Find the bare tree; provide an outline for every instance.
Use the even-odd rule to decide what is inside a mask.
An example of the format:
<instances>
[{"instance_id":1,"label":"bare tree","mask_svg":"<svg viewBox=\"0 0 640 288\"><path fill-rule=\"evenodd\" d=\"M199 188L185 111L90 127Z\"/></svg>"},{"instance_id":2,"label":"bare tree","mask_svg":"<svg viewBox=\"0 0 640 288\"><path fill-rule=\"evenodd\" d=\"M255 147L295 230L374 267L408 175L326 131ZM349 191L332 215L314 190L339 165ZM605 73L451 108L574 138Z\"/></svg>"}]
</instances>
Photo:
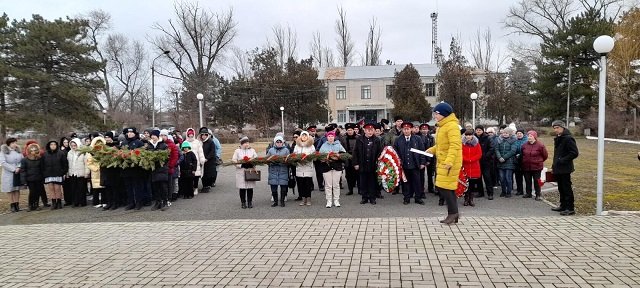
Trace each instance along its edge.
<instances>
[{"instance_id":1,"label":"bare tree","mask_svg":"<svg viewBox=\"0 0 640 288\"><path fill-rule=\"evenodd\" d=\"M138 41L131 41L121 34L113 34L108 37L105 49L109 59L109 65L106 66L109 74L113 79L115 83L110 87L111 91L110 93L112 102L110 107L119 108L121 102L128 99L129 107L128 111L132 112L144 110L148 103L144 103L145 95L143 96L149 77L146 67L146 55L143 44Z\"/></svg>"},{"instance_id":2,"label":"bare tree","mask_svg":"<svg viewBox=\"0 0 640 288\"><path fill-rule=\"evenodd\" d=\"M336 21L335 26L335 30L337 34L337 48L340 58L340 64L344 67L352 65L353 52L354 44L347 26L346 13L342 7L338 7L338 11L339 17Z\"/></svg>"},{"instance_id":3,"label":"bare tree","mask_svg":"<svg viewBox=\"0 0 640 288\"><path fill-rule=\"evenodd\" d=\"M482 32L479 28L471 42L471 48L470 46L472 64L478 69L485 71L499 71L506 59L506 57L501 57L500 48L496 49L496 45L492 37L491 30L488 28Z\"/></svg>"},{"instance_id":4,"label":"bare tree","mask_svg":"<svg viewBox=\"0 0 640 288\"><path fill-rule=\"evenodd\" d=\"M333 67L335 62L333 51L328 47L323 45L323 43L321 39L320 32L316 31L313 35L313 39L310 45L311 47L311 52L315 67Z\"/></svg>"},{"instance_id":5,"label":"bare tree","mask_svg":"<svg viewBox=\"0 0 640 288\"><path fill-rule=\"evenodd\" d=\"M552 32L559 30L566 30L571 17L577 14L581 11L592 8L600 12L607 17L617 18L617 17L624 5L624 0L522 0L510 8L504 23L506 28L510 29L516 34L532 36L544 42L548 42L551 38ZM517 43L515 42L511 44L511 50L521 58L538 59L540 56L539 48L532 48L523 43Z\"/></svg>"},{"instance_id":6,"label":"bare tree","mask_svg":"<svg viewBox=\"0 0 640 288\"><path fill-rule=\"evenodd\" d=\"M111 109L114 107L114 103L110 89L110 83L107 70L107 57L100 46L100 41L104 33L110 29L111 25L111 15L102 10L94 10L85 15L81 15L80 18L84 18L88 20L89 36L89 40L93 48L95 54L94 56L96 60L101 62L105 65L100 70L100 75L96 77L101 77L104 81L104 87L102 90L103 95L107 105L105 107L99 94L95 94L93 101L101 110L107 108Z\"/></svg>"},{"instance_id":7,"label":"bare tree","mask_svg":"<svg viewBox=\"0 0 640 288\"><path fill-rule=\"evenodd\" d=\"M232 9L222 13L217 13L200 8L197 3L179 2L174 5L176 19L170 19L165 27L158 23L154 24L153 28L161 32L159 36L151 41L157 50L155 54L161 55L165 50L170 52L166 57L178 72L177 76L162 72L158 74L181 80L184 88L181 97L181 109L187 113L198 110L197 94L201 93L205 96L205 111L210 111L206 108L206 103L215 103L214 87L218 85L216 69L216 64L221 64L226 52L232 48L231 44L237 34L236 23L233 19L233 13Z\"/></svg>"},{"instance_id":8,"label":"bare tree","mask_svg":"<svg viewBox=\"0 0 640 288\"><path fill-rule=\"evenodd\" d=\"M377 22L375 16L370 23L367 42L365 52L365 66L373 66L380 65L380 57L382 49L380 42L381 30L379 26L377 26Z\"/></svg>"},{"instance_id":9,"label":"bare tree","mask_svg":"<svg viewBox=\"0 0 640 288\"><path fill-rule=\"evenodd\" d=\"M234 47L230 50L232 51L232 56L230 60L227 65L231 70L236 78L251 78L251 68L248 57L248 52L243 50L238 47Z\"/></svg>"},{"instance_id":10,"label":"bare tree","mask_svg":"<svg viewBox=\"0 0 640 288\"><path fill-rule=\"evenodd\" d=\"M209 78L214 72L214 65L223 58L224 54L230 47L231 43L237 35L236 23L233 19L233 12L230 8L228 12L220 14L204 10L195 3L179 2L174 5L176 20L169 19L168 27L157 23L152 26L162 34L151 41L156 48L157 52L170 51L168 58L178 71L180 79L184 80L191 72L201 78Z\"/></svg>"},{"instance_id":11,"label":"bare tree","mask_svg":"<svg viewBox=\"0 0 640 288\"><path fill-rule=\"evenodd\" d=\"M289 25L285 28L278 24L272 28L273 36L274 37L272 40L268 41L270 46L275 48L278 55L278 60L281 66L284 67L284 65L288 60L290 58L296 58L297 40L297 34Z\"/></svg>"},{"instance_id":12,"label":"bare tree","mask_svg":"<svg viewBox=\"0 0 640 288\"><path fill-rule=\"evenodd\" d=\"M125 36L121 34L105 34L111 27L111 17L108 13L101 10L95 10L82 17L87 19L89 24L89 40L94 49L94 58L104 64L99 73L98 77L102 78L105 84L100 94L94 96L94 103L101 109L108 109L111 116L117 110L132 112L142 112L150 104L143 102L147 95L142 95L148 91L145 87L149 74L145 68L146 54L144 46L138 41L131 41ZM128 107L122 106L126 102Z\"/></svg>"}]
</instances>

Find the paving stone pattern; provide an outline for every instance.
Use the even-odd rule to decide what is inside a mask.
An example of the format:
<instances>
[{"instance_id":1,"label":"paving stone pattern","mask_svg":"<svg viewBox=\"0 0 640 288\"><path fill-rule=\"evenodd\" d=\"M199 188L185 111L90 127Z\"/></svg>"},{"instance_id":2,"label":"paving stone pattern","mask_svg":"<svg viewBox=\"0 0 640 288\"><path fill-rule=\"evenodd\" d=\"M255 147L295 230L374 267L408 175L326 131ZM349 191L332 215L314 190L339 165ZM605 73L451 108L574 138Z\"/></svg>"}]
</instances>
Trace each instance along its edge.
<instances>
[{"instance_id":1,"label":"paving stone pattern","mask_svg":"<svg viewBox=\"0 0 640 288\"><path fill-rule=\"evenodd\" d=\"M483 217L462 218L458 225L446 226L439 223L437 218L384 218L225 220L192 221L18 225L0 227L0 286L87 287L146 287L173 286L196 287L486 287L640 287L640 252L638 248L640 217L635 216L593 217L545 217L529 218Z\"/></svg>"}]
</instances>

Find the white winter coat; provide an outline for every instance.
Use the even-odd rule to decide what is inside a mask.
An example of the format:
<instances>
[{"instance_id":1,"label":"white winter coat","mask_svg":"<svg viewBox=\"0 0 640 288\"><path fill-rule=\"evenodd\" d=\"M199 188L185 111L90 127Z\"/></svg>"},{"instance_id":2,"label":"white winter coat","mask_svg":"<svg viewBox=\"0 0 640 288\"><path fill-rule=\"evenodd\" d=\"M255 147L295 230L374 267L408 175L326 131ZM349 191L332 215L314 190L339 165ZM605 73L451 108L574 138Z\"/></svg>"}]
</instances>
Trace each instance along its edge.
<instances>
[{"instance_id":1,"label":"white winter coat","mask_svg":"<svg viewBox=\"0 0 640 288\"><path fill-rule=\"evenodd\" d=\"M68 176L72 176L83 177L88 178L90 171L87 162L86 154L82 154L76 150L70 149L67 155L67 158L69 167L68 172ZM79 149L82 145L80 139L75 138L70 141L77 143Z\"/></svg>"},{"instance_id":2,"label":"white winter coat","mask_svg":"<svg viewBox=\"0 0 640 288\"><path fill-rule=\"evenodd\" d=\"M300 138L297 139L296 145L294 149L294 154L304 154L308 155L312 154L316 152L314 145L314 141L312 137L308 137L308 139L305 143L301 142ZM296 177L312 177L315 175L313 162L308 162L304 164L300 164L296 166Z\"/></svg>"},{"instance_id":3,"label":"white winter coat","mask_svg":"<svg viewBox=\"0 0 640 288\"><path fill-rule=\"evenodd\" d=\"M191 139L184 140L188 142L189 142L191 146L191 150L193 151L196 156L197 162L197 169L195 172L195 176L202 176L203 168L204 164L206 160L203 150L203 145L201 141L195 138Z\"/></svg>"},{"instance_id":4,"label":"white winter coat","mask_svg":"<svg viewBox=\"0 0 640 288\"><path fill-rule=\"evenodd\" d=\"M239 189L252 189L256 187L256 181L245 181L244 173L246 169L242 168L240 164L236 164L236 187ZM232 162L237 162L243 159L245 156L251 159L258 158L256 151L252 148L245 149L239 148L236 149L232 158Z\"/></svg>"},{"instance_id":5,"label":"white winter coat","mask_svg":"<svg viewBox=\"0 0 640 288\"><path fill-rule=\"evenodd\" d=\"M19 190L13 185L15 170L20 167L20 164L23 157L21 151L20 153L20 148L12 149L8 146L6 144L2 144L0 154L0 164L2 167L2 171L0 192L14 192Z\"/></svg>"}]
</instances>

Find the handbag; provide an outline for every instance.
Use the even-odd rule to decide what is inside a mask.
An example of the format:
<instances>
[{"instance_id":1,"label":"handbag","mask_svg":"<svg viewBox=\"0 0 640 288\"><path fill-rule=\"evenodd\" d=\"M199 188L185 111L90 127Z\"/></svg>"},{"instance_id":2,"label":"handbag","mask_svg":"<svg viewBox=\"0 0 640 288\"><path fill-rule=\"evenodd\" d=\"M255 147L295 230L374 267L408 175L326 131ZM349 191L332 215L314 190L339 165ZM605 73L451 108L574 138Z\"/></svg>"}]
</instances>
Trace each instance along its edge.
<instances>
[{"instance_id":1,"label":"handbag","mask_svg":"<svg viewBox=\"0 0 640 288\"><path fill-rule=\"evenodd\" d=\"M261 171L254 169L245 169L244 173L245 181L260 181L261 179Z\"/></svg>"},{"instance_id":2,"label":"handbag","mask_svg":"<svg viewBox=\"0 0 640 288\"><path fill-rule=\"evenodd\" d=\"M21 180L21 175L18 173L14 173L13 176L13 187L20 187L24 185Z\"/></svg>"}]
</instances>

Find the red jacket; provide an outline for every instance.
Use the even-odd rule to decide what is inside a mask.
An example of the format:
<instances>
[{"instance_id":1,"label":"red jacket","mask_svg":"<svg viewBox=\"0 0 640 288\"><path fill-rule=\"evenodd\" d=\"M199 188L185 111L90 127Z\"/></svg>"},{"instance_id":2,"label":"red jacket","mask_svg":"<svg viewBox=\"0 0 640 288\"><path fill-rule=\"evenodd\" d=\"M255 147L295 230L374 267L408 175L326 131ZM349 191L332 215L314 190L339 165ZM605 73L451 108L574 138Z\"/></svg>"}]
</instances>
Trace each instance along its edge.
<instances>
[{"instance_id":1,"label":"red jacket","mask_svg":"<svg viewBox=\"0 0 640 288\"><path fill-rule=\"evenodd\" d=\"M169 175L174 175L175 169L177 165L179 158L179 149L177 145L170 139L167 139L165 142L167 145L170 152L168 161Z\"/></svg>"},{"instance_id":2,"label":"red jacket","mask_svg":"<svg viewBox=\"0 0 640 288\"><path fill-rule=\"evenodd\" d=\"M472 179L481 178L481 171L480 160L482 157L482 150L476 139L475 145L469 144L462 144L463 156L463 166L468 177Z\"/></svg>"},{"instance_id":3,"label":"red jacket","mask_svg":"<svg viewBox=\"0 0 640 288\"><path fill-rule=\"evenodd\" d=\"M538 140L532 144L527 141L522 146L522 165L523 171L539 171L543 170L544 165L544 161L548 158L548 153L543 143Z\"/></svg>"}]
</instances>

